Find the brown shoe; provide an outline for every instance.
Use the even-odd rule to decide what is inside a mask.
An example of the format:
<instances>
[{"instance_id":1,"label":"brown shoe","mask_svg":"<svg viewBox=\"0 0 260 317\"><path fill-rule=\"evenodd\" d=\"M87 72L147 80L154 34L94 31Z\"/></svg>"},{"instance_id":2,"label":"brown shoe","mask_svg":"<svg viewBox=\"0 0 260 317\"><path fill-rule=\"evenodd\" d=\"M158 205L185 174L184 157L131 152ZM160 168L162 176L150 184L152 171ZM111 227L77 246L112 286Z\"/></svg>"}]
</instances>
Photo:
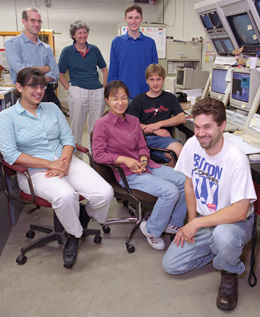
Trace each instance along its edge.
<instances>
[{"instance_id":1,"label":"brown shoe","mask_svg":"<svg viewBox=\"0 0 260 317\"><path fill-rule=\"evenodd\" d=\"M218 295L216 303L218 308L225 311L229 311L234 309L236 307L238 299L238 283L237 274L224 271L221 271L221 281L220 286L218 291Z\"/></svg>"}]
</instances>

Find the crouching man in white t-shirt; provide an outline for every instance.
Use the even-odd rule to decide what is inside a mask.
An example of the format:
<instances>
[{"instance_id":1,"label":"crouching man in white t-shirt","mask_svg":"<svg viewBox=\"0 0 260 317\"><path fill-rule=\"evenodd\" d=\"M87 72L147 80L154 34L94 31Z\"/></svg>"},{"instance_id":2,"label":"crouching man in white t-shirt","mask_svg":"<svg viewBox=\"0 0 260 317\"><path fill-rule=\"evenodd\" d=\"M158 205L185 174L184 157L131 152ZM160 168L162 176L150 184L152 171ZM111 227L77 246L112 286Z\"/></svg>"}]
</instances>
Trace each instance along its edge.
<instances>
[{"instance_id":1,"label":"crouching man in white t-shirt","mask_svg":"<svg viewBox=\"0 0 260 317\"><path fill-rule=\"evenodd\" d=\"M205 265L212 261L214 268L221 272L221 280L216 303L218 308L224 310L231 310L236 307L238 298L238 287L237 276L244 272L245 267L240 258L244 245L251 240L253 221L253 203L256 199L248 158L233 144L223 136L226 124L226 116L224 104L218 100L209 97L200 101L193 107L192 114L194 121L194 136L187 141L177 162L176 169L186 174L185 193L188 211L188 223L178 231L173 242L169 247L162 261L163 269L170 274L182 274Z\"/></svg>"}]
</instances>

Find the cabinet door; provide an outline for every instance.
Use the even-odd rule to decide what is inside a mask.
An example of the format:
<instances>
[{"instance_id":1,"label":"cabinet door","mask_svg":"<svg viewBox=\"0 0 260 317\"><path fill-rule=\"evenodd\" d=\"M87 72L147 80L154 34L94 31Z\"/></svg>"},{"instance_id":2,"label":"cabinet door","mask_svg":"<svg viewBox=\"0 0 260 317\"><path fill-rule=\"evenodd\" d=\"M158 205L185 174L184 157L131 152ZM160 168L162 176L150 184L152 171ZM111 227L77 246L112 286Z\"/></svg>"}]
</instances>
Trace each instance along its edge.
<instances>
[{"instance_id":1,"label":"cabinet door","mask_svg":"<svg viewBox=\"0 0 260 317\"><path fill-rule=\"evenodd\" d=\"M197 60L201 61L201 43L191 43L167 42L167 60Z\"/></svg>"}]
</instances>

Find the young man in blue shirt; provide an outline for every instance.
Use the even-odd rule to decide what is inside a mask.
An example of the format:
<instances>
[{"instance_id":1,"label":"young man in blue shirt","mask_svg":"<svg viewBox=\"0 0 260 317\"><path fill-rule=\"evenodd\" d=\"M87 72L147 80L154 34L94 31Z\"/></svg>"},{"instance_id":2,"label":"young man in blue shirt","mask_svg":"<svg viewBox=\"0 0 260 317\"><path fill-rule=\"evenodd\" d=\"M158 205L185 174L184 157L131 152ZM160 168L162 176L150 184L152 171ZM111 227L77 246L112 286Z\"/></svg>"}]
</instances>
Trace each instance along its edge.
<instances>
[{"instance_id":1,"label":"young man in blue shirt","mask_svg":"<svg viewBox=\"0 0 260 317\"><path fill-rule=\"evenodd\" d=\"M143 20L141 7L135 4L130 4L125 10L125 20L128 26L128 32L124 35L116 37L112 42L110 54L110 62L108 78L108 82L115 80L121 80L126 84L129 90L129 95L130 99L134 98L137 95L146 92L149 88L145 79L145 68L152 63L158 63L158 57L155 43L153 39L144 35L139 30L140 25Z\"/></svg>"}]
</instances>

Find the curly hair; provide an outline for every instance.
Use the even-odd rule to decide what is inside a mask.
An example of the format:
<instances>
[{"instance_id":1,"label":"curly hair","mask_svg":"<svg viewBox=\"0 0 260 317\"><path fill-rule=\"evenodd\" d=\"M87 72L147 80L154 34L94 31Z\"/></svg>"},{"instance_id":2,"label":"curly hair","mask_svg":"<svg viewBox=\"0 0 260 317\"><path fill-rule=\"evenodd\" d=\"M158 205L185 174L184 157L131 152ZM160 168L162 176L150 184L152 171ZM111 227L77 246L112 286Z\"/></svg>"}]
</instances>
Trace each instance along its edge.
<instances>
[{"instance_id":1,"label":"curly hair","mask_svg":"<svg viewBox=\"0 0 260 317\"><path fill-rule=\"evenodd\" d=\"M87 23L84 20L78 19L76 20L70 24L70 36L74 41L74 36L77 30L81 28L85 28L89 34L90 28Z\"/></svg>"},{"instance_id":2,"label":"curly hair","mask_svg":"<svg viewBox=\"0 0 260 317\"><path fill-rule=\"evenodd\" d=\"M193 106L191 114L192 114L193 118L201 114L210 115L212 114L214 120L217 124L219 127L225 120L226 122L226 110L224 105L222 101L209 97L205 97L207 98L202 99Z\"/></svg>"}]
</instances>

